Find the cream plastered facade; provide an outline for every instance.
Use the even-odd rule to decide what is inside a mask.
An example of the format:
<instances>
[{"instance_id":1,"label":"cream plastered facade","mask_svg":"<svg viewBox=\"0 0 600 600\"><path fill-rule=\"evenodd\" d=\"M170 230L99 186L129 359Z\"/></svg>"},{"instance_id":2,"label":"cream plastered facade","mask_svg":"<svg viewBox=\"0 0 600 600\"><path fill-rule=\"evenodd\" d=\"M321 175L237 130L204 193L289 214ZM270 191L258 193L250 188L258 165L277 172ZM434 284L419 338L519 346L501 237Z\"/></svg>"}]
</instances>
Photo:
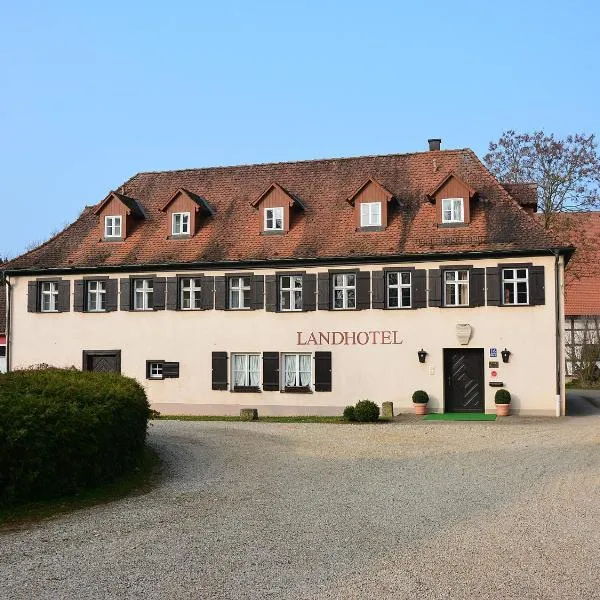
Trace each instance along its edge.
<instances>
[{"instance_id":1,"label":"cream plastered facade","mask_svg":"<svg viewBox=\"0 0 600 600\"><path fill-rule=\"evenodd\" d=\"M545 267L545 305L514 307L439 308L434 307L412 310L339 310L285 313L260 310L234 311L230 310L81 313L72 311L67 313L27 313L27 282L36 276L12 276L12 314L10 330L10 367L14 369L40 363L81 368L83 350L121 350L121 372L143 383L153 408L167 414L238 414L241 407L258 407L260 414L340 414L345 406L363 399L394 402L394 412L412 412L411 394L421 388L430 395L429 411L444 411L444 348L476 348L484 350L485 412L495 413L493 381L501 381L512 394L512 413L553 416L564 413L564 382L556 395L556 349L555 290L555 257L521 257L517 258L431 262L359 265L359 269L372 271L391 266L431 269L458 264L489 268L503 263L528 262ZM211 357L213 351L260 353L265 351L298 352L332 351L332 391L300 394L265 391L258 393L237 393L211 390ZM398 333L369 335L369 344L346 344L298 345L310 339L311 332L376 332ZM146 361L153 359L180 362L180 378L159 380L146 380ZM456 327L460 324L470 324L473 334L467 346L459 344ZM185 272L151 270L147 273L168 277ZM253 274L282 273L285 269L252 269ZM511 351L510 362L504 365L499 353L505 348ZM206 275L223 275L229 272L193 269ZM421 364L416 353L422 348L427 352L426 362ZM96 273L114 278L128 277L129 273ZM327 271L329 267L301 268L307 272ZM84 274L62 275L62 279L79 280ZM489 360L499 361L499 368L488 368ZM490 358L490 348L497 348L498 358ZM562 288L563 259L558 260ZM330 336L330 341L340 341L340 336ZM561 311L559 323L563 322L561 289ZM145 273L136 271L134 275L139 278ZM564 335L562 325L557 332Z\"/></svg>"}]
</instances>

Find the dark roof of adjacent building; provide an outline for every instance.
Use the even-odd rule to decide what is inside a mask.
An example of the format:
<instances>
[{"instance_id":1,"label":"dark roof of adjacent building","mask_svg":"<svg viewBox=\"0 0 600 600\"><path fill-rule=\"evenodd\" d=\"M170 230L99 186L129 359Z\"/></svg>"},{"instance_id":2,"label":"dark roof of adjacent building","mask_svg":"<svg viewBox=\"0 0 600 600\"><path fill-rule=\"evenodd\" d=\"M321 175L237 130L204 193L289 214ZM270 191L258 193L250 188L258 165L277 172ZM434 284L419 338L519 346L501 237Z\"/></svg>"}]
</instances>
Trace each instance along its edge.
<instances>
[{"instance_id":1,"label":"dark roof of adjacent building","mask_svg":"<svg viewBox=\"0 0 600 600\"><path fill-rule=\"evenodd\" d=\"M139 220L124 242L103 242L100 238L96 207L87 207L73 224L44 244L10 262L6 268L34 270L181 264L255 263L315 259L449 255L473 252L491 253L541 251L565 246L542 227L489 172L470 149L460 149L404 154L139 173L120 186L119 193L142 208L145 218ZM468 226L453 228L437 227L435 206L426 195L450 174L454 174L476 191ZM214 210L214 215L201 218L197 235L185 240L169 239L165 214L160 210L180 187L206 200ZM385 231L356 232L354 208L346 201L370 177L394 195ZM251 204L273 181L298 199L305 210L294 212L289 233L275 236L261 235L259 210Z\"/></svg>"}]
</instances>

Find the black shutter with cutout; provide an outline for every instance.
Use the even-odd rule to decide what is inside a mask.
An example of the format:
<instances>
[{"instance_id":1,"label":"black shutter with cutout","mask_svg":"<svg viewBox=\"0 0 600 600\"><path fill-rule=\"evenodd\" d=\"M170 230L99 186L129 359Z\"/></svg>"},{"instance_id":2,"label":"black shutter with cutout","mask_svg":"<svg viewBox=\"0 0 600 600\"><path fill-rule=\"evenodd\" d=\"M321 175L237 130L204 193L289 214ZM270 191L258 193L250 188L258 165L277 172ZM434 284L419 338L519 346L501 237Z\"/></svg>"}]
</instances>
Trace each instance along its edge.
<instances>
[{"instance_id":1,"label":"black shutter with cutout","mask_svg":"<svg viewBox=\"0 0 600 600\"><path fill-rule=\"evenodd\" d=\"M265 278L265 305L266 311L271 312L277 312L277 277L274 275L267 275Z\"/></svg>"},{"instance_id":2,"label":"black shutter with cutout","mask_svg":"<svg viewBox=\"0 0 600 600\"><path fill-rule=\"evenodd\" d=\"M70 281L66 280L57 281L58 285L58 312L70 312Z\"/></svg>"},{"instance_id":3,"label":"black shutter with cutout","mask_svg":"<svg viewBox=\"0 0 600 600\"><path fill-rule=\"evenodd\" d=\"M109 312L116 311L118 307L118 279L109 279L105 281L106 289L106 311Z\"/></svg>"},{"instance_id":4,"label":"black shutter with cutout","mask_svg":"<svg viewBox=\"0 0 600 600\"><path fill-rule=\"evenodd\" d=\"M412 272L411 281L411 307L414 309L426 308L426 275L427 273L425 269L417 269Z\"/></svg>"},{"instance_id":5,"label":"black shutter with cutout","mask_svg":"<svg viewBox=\"0 0 600 600\"><path fill-rule=\"evenodd\" d=\"M472 307L485 306L485 269L481 268L472 268L470 272L469 299L469 306Z\"/></svg>"},{"instance_id":6,"label":"black shutter with cutout","mask_svg":"<svg viewBox=\"0 0 600 600\"><path fill-rule=\"evenodd\" d=\"M280 358L278 352L263 352L263 391L277 391L280 389L279 362Z\"/></svg>"},{"instance_id":7,"label":"black shutter with cutout","mask_svg":"<svg viewBox=\"0 0 600 600\"><path fill-rule=\"evenodd\" d=\"M153 277L153 310L165 310L166 292L166 277Z\"/></svg>"},{"instance_id":8,"label":"black shutter with cutout","mask_svg":"<svg viewBox=\"0 0 600 600\"><path fill-rule=\"evenodd\" d=\"M215 276L215 310L226 310L227 306L227 280L225 276Z\"/></svg>"},{"instance_id":9,"label":"black shutter with cutout","mask_svg":"<svg viewBox=\"0 0 600 600\"><path fill-rule=\"evenodd\" d=\"M212 352L212 390L227 390L228 378L227 352Z\"/></svg>"},{"instance_id":10,"label":"black shutter with cutout","mask_svg":"<svg viewBox=\"0 0 600 600\"><path fill-rule=\"evenodd\" d=\"M179 362L163 362L163 379L170 378L179 378Z\"/></svg>"},{"instance_id":11,"label":"black shutter with cutout","mask_svg":"<svg viewBox=\"0 0 600 600\"><path fill-rule=\"evenodd\" d=\"M544 266L533 266L529 268L530 290L530 305L545 305L545 271Z\"/></svg>"},{"instance_id":12,"label":"black shutter with cutout","mask_svg":"<svg viewBox=\"0 0 600 600\"><path fill-rule=\"evenodd\" d=\"M204 310L210 310L214 308L214 285L215 278L212 276L202 276L201 279L201 308Z\"/></svg>"},{"instance_id":13,"label":"black shutter with cutout","mask_svg":"<svg viewBox=\"0 0 600 600\"><path fill-rule=\"evenodd\" d=\"M40 289L37 281L29 281L28 283L27 312L39 312L40 300Z\"/></svg>"},{"instance_id":14,"label":"black shutter with cutout","mask_svg":"<svg viewBox=\"0 0 600 600\"><path fill-rule=\"evenodd\" d=\"M442 273L441 269L431 269L428 271L429 281L429 306L433 306L438 307L442 306Z\"/></svg>"},{"instance_id":15,"label":"black shutter with cutout","mask_svg":"<svg viewBox=\"0 0 600 600\"><path fill-rule=\"evenodd\" d=\"M264 309L264 275L252 275L251 292L251 310L260 310Z\"/></svg>"},{"instance_id":16,"label":"black shutter with cutout","mask_svg":"<svg viewBox=\"0 0 600 600\"><path fill-rule=\"evenodd\" d=\"M315 352L315 392L328 392L332 391L332 353L328 351L323 352Z\"/></svg>"},{"instance_id":17,"label":"black shutter with cutout","mask_svg":"<svg viewBox=\"0 0 600 600\"><path fill-rule=\"evenodd\" d=\"M85 292L86 282L83 280L74 280L74 299L73 308L74 312L82 312L85 310L84 303Z\"/></svg>"},{"instance_id":18,"label":"black shutter with cutout","mask_svg":"<svg viewBox=\"0 0 600 600\"><path fill-rule=\"evenodd\" d=\"M304 274L302 277L302 310L305 312L316 310L316 274Z\"/></svg>"},{"instance_id":19,"label":"black shutter with cutout","mask_svg":"<svg viewBox=\"0 0 600 600\"><path fill-rule=\"evenodd\" d=\"M120 278L120 311L131 311L131 282L129 278Z\"/></svg>"},{"instance_id":20,"label":"black shutter with cutout","mask_svg":"<svg viewBox=\"0 0 600 600\"><path fill-rule=\"evenodd\" d=\"M487 267L486 270L487 305L492 306L499 306L501 303L501 289L500 278L501 268L497 267Z\"/></svg>"},{"instance_id":21,"label":"black shutter with cutout","mask_svg":"<svg viewBox=\"0 0 600 600\"><path fill-rule=\"evenodd\" d=\"M318 273L318 310L331 310L331 281L329 273Z\"/></svg>"},{"instance_id":22,"label":"black shutter with cutout","mask_svg":"<svg viewBox=\"0 0 600 600\"><path fill-rule=\"evenodd\" d=\"M166 310L178 310L178 277L168 277L166 281L167 292L166 303Z\"/></svg>"},{"instance_id":23,"label":"black shutter with cutout","mask_svg":"<svg viewBox=\"0 0 600 600\"><path fill-rule=\"evenodd\" d=\"M373 289L372 306L373 309L386 309L386 273L383 271L372 271L372 285Z\"/></svg>"}]
</instances>

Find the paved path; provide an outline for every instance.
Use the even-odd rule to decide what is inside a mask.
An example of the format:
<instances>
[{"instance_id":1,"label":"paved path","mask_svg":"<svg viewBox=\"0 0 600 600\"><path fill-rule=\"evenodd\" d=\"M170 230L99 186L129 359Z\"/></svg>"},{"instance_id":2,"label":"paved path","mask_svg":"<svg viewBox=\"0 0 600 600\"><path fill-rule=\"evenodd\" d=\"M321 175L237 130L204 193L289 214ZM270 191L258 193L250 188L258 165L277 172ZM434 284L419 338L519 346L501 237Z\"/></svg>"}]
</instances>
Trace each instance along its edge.
<instances>
[{"instance_id":1,"label":"paved path","mask_svg":"<svg viewBox=\"0 0 600 600\"><path fill-rule=\"evenodd\" d=\"M598 599L600 580L597 559L600 537L600 417L547 419L508 418L497 422L460 423L409 421L388 425L346 426L258 423L154 422L149 440L165 459L165 478L159 487L149 494L82 511L18 531L0 533L0 598L5 599L287 599L543 599L577 600Z\"/></svg>"},{"instance_id":2,"label":"paved path","mask_svg":"<svg viewBox=\"0 0 600 600\"><path fill-rule=\"evenodd\" d=\"M567 390L566 399L566 414L572 416L583 416L600 414L600 390L576 389Z\"/></svg>"}]
</instances>

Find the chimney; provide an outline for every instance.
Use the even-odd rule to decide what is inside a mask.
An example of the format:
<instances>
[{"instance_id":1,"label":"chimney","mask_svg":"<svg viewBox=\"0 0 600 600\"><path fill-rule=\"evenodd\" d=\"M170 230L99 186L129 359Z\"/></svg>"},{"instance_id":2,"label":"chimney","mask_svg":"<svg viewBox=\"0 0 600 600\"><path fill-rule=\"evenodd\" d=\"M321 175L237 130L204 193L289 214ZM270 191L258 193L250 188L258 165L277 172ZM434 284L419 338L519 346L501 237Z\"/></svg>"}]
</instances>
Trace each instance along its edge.
<instances>
[{"instance_id":1,"label":"chimney","mask_svg":"<svg viewBox=\"0 0 600 600\"><path fill-rule=\"evenodd\" d=\"M441 139L437 138L433 138L435 139L428 139L429 149L429 151L439 151L441 146Z\"/></svg>"}]
</instances>

